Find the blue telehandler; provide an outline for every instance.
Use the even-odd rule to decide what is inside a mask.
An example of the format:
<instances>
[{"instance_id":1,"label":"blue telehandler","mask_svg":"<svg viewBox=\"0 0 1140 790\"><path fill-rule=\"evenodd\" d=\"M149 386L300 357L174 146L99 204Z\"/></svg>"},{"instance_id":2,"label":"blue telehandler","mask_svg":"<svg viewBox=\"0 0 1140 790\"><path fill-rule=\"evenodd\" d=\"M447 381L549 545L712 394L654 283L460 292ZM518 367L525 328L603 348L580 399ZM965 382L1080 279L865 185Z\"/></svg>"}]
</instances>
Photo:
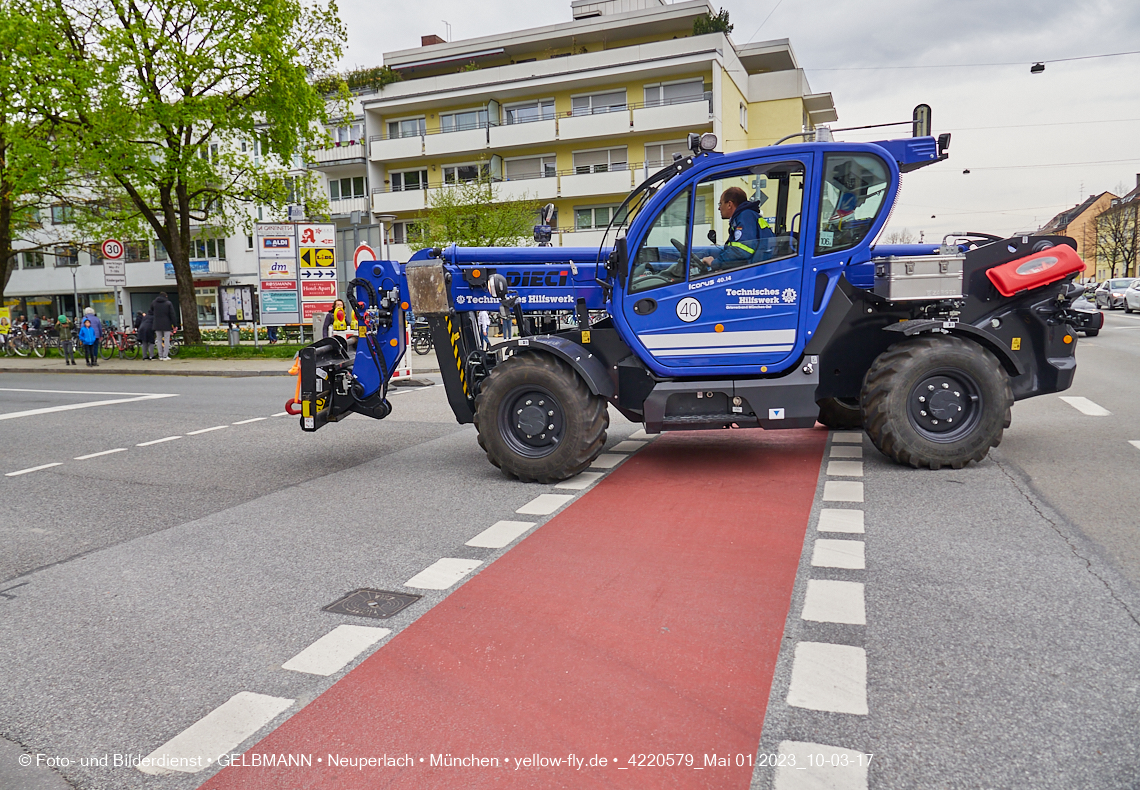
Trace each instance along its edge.
<instances>
[{"instance_id":1,"label":"blue telehandler","mask_svg":"<svg viewBox=\"0 0 1140 790\"><path fill-rule=\"evenodd\" d=\"M405 350L405 315L409 307L429 325L448 401L459 423L474 423L489 462L522 481L555 482L582 472L604 447L611 406L652 433L673 430L744 428L862 427L880 451L900 463L933 469L979 461L1001 440L1016 399L1062 391L1073 383L1077 330L1099 330L1103 316L1072 309L1084 289L1073 281L1084 267L1070 238L1044 235L951 234L940 244L875 244L898 195L900 175L946 159L950 135L925 135L870 143L804 142L719 154L714 135L689 135L690 152L645 180L616 211L601 247L433 248L416 253L406 265L390 261L363 262L347 290L360 327L358 337L322 339L300 351L300 427L312 432L353 412L381 419L392 411L387 395L390 376ZM477 324L477 311L499 311L517 321L519 336L487 347ZM754 216L744 220L721 207L743 194ZM549 226L537 226L536 241L549 241Z\"/></svg>"}]
</instances>

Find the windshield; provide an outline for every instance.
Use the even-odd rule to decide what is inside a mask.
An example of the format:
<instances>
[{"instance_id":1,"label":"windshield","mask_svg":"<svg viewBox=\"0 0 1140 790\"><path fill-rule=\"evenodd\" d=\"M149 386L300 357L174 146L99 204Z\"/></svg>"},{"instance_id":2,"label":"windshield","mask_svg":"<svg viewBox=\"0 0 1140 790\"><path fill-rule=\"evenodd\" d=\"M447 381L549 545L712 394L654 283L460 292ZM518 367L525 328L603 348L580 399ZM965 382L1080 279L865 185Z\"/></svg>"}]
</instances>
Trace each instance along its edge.
<instances>
[{"instance_id":1,"label":"windshield","mask_svg":"<svg viewBox=\"0 0 1140 790\"><path fill-rule=\"evenodd\" d=\"M624 230L630 223L639 210L646 205L660 187L676 174L687 168L679 168L675 162L658 171L647 179L632 192L615 211L605 232L599 248L598 260L601 261L601 251L606 245L613 230L615 240L619 238Z\"/></svg>"},{"instance_id":2,"label":"windshield","mask_svg":"<svg viewBox=\"0 0 1140 790\"><path fill-rule=\"evenodd\" d=\"M1118 279L1110 281L1107 287L1113 289L1119 289L1117 290L1126 289L1134 280L1130 278L1128 279Z\"/></svg>"}]
</instances>

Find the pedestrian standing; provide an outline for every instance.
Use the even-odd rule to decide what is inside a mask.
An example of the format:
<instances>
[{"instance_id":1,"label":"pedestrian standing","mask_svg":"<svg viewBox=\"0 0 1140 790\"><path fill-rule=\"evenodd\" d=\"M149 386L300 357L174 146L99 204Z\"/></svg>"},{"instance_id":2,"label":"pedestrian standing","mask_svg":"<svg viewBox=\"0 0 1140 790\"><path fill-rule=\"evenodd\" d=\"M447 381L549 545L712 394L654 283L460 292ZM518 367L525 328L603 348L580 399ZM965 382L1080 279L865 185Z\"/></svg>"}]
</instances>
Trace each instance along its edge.
<instances>
[{"instance_id":1,"label":"pedestrian standing","mask_svg":"<svg viewBox=\"0 0 1140 790\"><path fill-rule=\"evenodd\" d=\"M505 340L511 340L513 335L513 320L511 312L505 306L500 306L499 310L502 328L502 335Z\"/></svg>"},{"instance_id":2,"label":"pedestrian standing","mask_svg":"<svg viewBox=\"0 0 1140 790\"><path fill-rule=\"evenodd\" d=\"M84 319L89 319L96 333L96 341L101 340L103 335L103 326L101 321L95 313L95 310L91 307L86 307L84 310Z\"/></svg>"},{"instance_id":3,"label":"pedestrian standing","mask_svg":"<svg viewBox=\"0 0 1140 790\"><path fill-rule=\"evenodd\" d=\"M269 344L274 344L278 341L278 337L277 332L278 329L276 325L271 325L267 327L267 336Z\"/></svg>"},{"instance_id":4,"label":"pedestrian standing","mask_svg":"<svg viewBox=\"0 0 1140 790\"><path fill-rule=\"evenodd\" d=\"M138 336L141 346L143 359L150 360L155 358L155 334L153 320L153 316L149 312L143 313L138 329Z\"/></svg>"},{"instance_id":5,"label":"pedestrian standing","mask_svg":"<svg viewBox=\"0 0 1140 790\"><path fill-rule=\"evenodd\" d=\"M90 367L97 366L97 343L98 339L90 317L85 317L83 323L82 327L79 331L79 340L83 345L86 363Z\"/></svg>"},{"instance_id":6,"label":"pedestrian standing","mask_svg":"<svg viewBox=\"0 0 1140 790\"><path fill-rule=\"evenodd\" d=\"M332 310L326 314L323 326L323 337L338 336L346 339L355 333L351 330L355 328L355 317L350 321L344 302L338 298L334 303Z\"/></svg>"},{"instance_id":7,"label":"pedestrian standing","mask_svg":"<svg viewBox=\"0 0 1140 790\"><path fill-rule=\"evenodd\" d=\"M170 341L175 322L174 306L169 300L165 292L160 292L151 305L148 314L152 317L153 329L156 335L158 344L158 360L163 361L169 361Z\"/></svg>"},{"instance_id":8,"label":"pedestrian standing","mask_svg":"<svg viewBox=\"0 0 1140 790\"><path fill-rule=\"evenodd\" d=\"M65 360L65 366L69 365L73 366L76 364L74 358L74 347L72 327L66 315L60 315L57 324L58 337L60 344L61 352Z\"/></svg>"},{"instance_id":9,"label":"pedestrian standing","mask_svg":"<svg viewBox=\"0 0 1140 790\"><path fill-rule=\"evenodd\" d=\"M477 321L481 337L483 348L487 348L489 344L489 339L488 332L490 324L490 317L488 311L478 311L477 316Z\"/></svg>"}]
</instances>

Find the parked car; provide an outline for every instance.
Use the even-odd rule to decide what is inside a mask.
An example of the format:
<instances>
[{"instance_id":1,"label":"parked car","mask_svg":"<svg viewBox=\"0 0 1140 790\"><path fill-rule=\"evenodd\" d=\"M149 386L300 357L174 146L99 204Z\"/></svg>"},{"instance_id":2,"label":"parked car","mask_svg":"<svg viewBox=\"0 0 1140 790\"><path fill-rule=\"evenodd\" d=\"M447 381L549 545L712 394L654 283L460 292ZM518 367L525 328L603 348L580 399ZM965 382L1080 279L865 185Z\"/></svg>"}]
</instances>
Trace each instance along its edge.
<instances>
[{"instance_id":1,"label":"parked car","mask_svg":"<svg viewBox=\"0 0 1140 790\"><path fill-rule=\"evenodd\" d=\"M1098 312L1095 304L1089 300L1088 296L1082 296L1074 301L1072 305L1072 310L1083 312ZM1081 329L1086 337L1096 337L1099 333L1099 329Z\"/></svg>"},{"instance_id":2,"label":"parked car","mask_svg":"<svg viewBox=\"0 0 1140 790\"><path fill-rule=\"evenodd\" d=\"M1130 313L1134 311L1140 311L1140 279L1133 281L1124 292L1124 308L1126 313Z\"/></svg>"},{"instance_id":3,"label":"parked car","mask_svg":"<svg viewBox=\"0 0 1140 790\"><path fill-rule=\"evenodd\" d=\"M1114 309L1125 306L1124 292L1136 278L1116 278L1107 280L1098 287L1095 292L1095 303L1098 308Z\"/></svg>"}]
</instances>

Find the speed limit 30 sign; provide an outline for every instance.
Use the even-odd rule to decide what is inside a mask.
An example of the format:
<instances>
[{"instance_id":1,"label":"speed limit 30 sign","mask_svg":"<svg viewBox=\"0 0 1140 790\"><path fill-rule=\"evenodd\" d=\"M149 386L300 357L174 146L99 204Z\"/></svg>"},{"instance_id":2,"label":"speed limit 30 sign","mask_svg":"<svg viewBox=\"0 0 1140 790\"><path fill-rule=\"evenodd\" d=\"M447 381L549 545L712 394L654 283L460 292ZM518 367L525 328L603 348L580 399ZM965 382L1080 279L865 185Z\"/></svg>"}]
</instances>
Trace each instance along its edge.
<instances>
[{"instance_id":1,"label":"speed limit 30 sign","mask_svg":"<svg viewBox=\"0 0 1140 790\"><path fill-rule=\"evenodd\" d=\"M124 254L124 245L119 241L115 239L106 239L101 246L101 253L103 258L107 260L117 260L122 258Z\"/></svg>"}]
</instances>

